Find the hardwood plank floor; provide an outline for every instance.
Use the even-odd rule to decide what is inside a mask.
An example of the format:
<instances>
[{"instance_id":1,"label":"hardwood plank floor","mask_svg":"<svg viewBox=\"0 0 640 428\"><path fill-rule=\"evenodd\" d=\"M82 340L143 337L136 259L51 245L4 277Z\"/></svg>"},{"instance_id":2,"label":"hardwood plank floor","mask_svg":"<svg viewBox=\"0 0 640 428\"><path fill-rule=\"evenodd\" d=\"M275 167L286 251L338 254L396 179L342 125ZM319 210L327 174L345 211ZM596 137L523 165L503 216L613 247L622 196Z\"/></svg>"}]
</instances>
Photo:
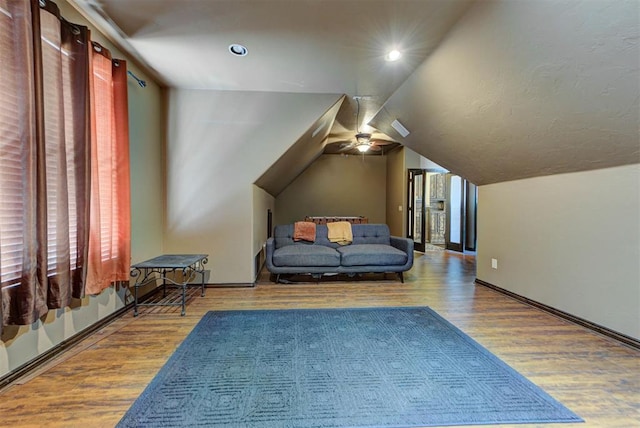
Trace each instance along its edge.
<instances>
[{"instance_id":1,"label":"hardwood plank floor","mask_svg":"<svg viewBox=\"0 0 640 428\"><path fill-rule=\"evenodd\" d=\"M191 293L186 316L180 317L178 307L142 308L140 317L133 318L131 311L78 344L35 374L22 379L0 392L0 427L113 427L207 310L349 307L393 306L429 306L583 418L586 424L557 424L563 427L640 427L640 352L615 341L516 301L487 288L474 285L475 257L431 251L424 254L417 253L414 268L405 275L405 284L401 283L392 275L342 282L329 279L320 283L272 284L264 273L255 288L209 288L203 298L196 289Z\"/></svg>"}]
</instances>

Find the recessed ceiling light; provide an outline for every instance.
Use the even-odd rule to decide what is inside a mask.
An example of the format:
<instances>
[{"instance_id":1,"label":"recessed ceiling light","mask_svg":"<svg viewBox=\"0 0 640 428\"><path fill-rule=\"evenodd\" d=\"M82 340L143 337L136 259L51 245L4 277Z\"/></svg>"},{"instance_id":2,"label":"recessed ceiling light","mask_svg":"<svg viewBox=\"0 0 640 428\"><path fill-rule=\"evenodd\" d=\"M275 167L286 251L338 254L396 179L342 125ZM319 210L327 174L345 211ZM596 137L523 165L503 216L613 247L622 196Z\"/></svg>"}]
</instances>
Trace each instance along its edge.
<instances>
[{"instance_id":1,"label":"recessed ceiling light","mask_svg":"<svg viewBox=\"0 0 640 428\"><path fill-rule=\"evenodd\" d=\"M393 61L397 61L401 56L401 52L397 50L393 49L395 50L391 50L385 57L385 60L388 61L392 62Z\"/></svg>"},{"instance_id":2,"label":"recessed ceiling light","mask_svg":"<svg viewBox=\"0 0 640 428\"><path fill-rule=\"evenodd\" d=\"M228 49L231 54L238 56L245 56L248 54L248 50L245 46L238 44L231 44Z\"/></svg>"}]
</instances>

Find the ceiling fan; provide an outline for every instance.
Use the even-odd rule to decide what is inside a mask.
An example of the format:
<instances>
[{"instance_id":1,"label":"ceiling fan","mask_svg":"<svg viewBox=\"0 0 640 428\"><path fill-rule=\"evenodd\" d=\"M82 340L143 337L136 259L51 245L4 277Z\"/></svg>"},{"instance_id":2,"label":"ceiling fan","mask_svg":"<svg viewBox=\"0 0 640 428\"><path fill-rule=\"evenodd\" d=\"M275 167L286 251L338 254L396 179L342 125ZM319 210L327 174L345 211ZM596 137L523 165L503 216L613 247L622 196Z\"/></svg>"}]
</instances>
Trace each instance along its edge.
<instances>
[{"instance_id":1,"label":"ceiling fan","mask_svg":"<svg viewBox=\"0 0 640 428\"><path fill-rule=\"evenodd\" d=\"M378 138L372 138L372 134L368 133L359 132L355 135L355 139L339 142L340 146L339 152L347 152L356 150L360 153L375 152L379 152L383 150L383 146L393 145L397 144L395 142Z\"/></svg>"},{"instance_id":2,"label":"ceiling fan","mask_svg":"<svg viewBox=\"0 0 640 428\"><path fill-rule=\"evenodd\" d=\"M330 141L329 144L339 144L339 148L333 152L341 153L356 152L364 154L370 152L381 152L384 146L389 146L394 147L399 144L391 140L385 134L379 133L375 135L365 132L361 132L359 126L360 101L361 97L353 97L357 104L356 123L356 131L355 135L349 132L345 133L341 133L332 137L334 141Z\"/></svg>"}]
</instances>

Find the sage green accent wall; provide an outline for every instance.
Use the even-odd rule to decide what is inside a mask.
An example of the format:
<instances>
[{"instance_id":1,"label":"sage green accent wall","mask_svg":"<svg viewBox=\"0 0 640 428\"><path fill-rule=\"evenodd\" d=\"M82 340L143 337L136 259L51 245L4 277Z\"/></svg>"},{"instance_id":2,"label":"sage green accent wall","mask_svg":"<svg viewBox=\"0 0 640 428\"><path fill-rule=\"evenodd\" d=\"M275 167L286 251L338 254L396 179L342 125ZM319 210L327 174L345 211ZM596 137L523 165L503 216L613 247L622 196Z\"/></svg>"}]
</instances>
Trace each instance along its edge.
<instances>
[{"instance_id":1,"label":"sage green accent wall","mask_svg":"<svg viewBox=\"0 0 640 428\"><path fill-rule=\"evenodd\" d=\"M605 169L557 175L479 186L477 276L481 280L640 340L640 164ZM497 259L498 269L491 269L491 258Z\"/></svg>"},{"instance_id":2,"label":"sage green accent wall","mask_svg":"<svg viewBox=\"0 0 640 428\"><path fill-rule=\"evenodd\" d=\"M114 46L83 17L63 0L56 0L62 16L71 22L87 25L92 31L92 38L110 50L114 57L128 60L128 69L148 83L143 89L130 79L128 87L131 177L131 221L132 229L131 256L134 263L159 254L163 251L162 247L164 186L163 181L163 126L162 115L163 101L161 88L154 82L128 58ZM0 342L0 376L5 375L34 359L40 355L123 307L130 298L128 289L110 287L97 296L89 296L74 301L71 307L49 311L45 318L27 326L6 326Z\"/></svg>"},{"instance_id":3,"label":"sage green accent wall","mask_svg":"<svg viewBox=\"0 0 640 428\"><path fill-rule=\"evenodd\" d=\"M386 181L387 173L385 156L358 156L322 155L281 193L276 199L276 214L274 224L286 224L302 220L307 216L366 216L370 223L386 223Z\"/></svg>"}]
</instances>

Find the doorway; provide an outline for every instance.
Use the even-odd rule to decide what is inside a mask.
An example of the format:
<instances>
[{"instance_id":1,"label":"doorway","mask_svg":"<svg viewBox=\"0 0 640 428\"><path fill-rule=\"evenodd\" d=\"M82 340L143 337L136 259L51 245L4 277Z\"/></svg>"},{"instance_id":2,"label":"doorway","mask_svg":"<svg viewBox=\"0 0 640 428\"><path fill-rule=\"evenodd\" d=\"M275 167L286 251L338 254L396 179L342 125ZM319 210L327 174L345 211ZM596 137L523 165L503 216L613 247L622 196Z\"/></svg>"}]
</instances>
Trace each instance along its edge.
<instances>
[{"instance_id":1,"label":"doorway","mask_svg":"<svg viewBox=\"0 0 640 428\"><path fill-rule=\"evenodd\" d=\"M446 221L445 249L461 252L476 250L476 225L477 203L477 186L463 178L457 175L448 173L445 178L446 180L446 209L449 214Z\"/></svg>"},{"instance_id":2,"label":"doorway","mask_svg":"<svg viewBox=\"0 0 640 428\"><path fill-rule=\"evenodd\" d=\"M477 187L463 178L454 174L425 169L408 169L407 238L414 240L414 247L416 251L424 252L427 245L435 245L457 252L475 251L476 233Z\"/></svg>"},{"instance_id":3,"label":"doorway","mask_svg":"<svg viewBox=\"0 0 640 428\"><path fill-rule=\"evenodd\" d=\"M426 223L425 214L426 210L425 201L426 175L426 170L418 169L408 169L408 190L407 229L407 238L414 240L414 249L421 252L425 252L426 234Z\"/></svg>"},{"instance_id":4,"label":"doorway","mask_svg":"<svg viewBox=\"0 0 640 428\"><path fill-rule=\"evenodd\" d=\"M463 220L465 215L464 192L463 179L459 176L451 174L446 175L448 194L446 202L448 212L446 229L445 248L454 251L463 252L464 248L465 224Z\"/></svg>"},{"instance_id":5,"label":"doorway","mask_svg":"<svg viewBox=\"0 0 640 428\"><path fill-rule=\"evenodd\" d=\"M446 240L446 173L425 169L408 169L408 186L407 237L414 241L414 247L416 251L424 252L427 245L445 246Z\"/></svg>"}]
</instances>

